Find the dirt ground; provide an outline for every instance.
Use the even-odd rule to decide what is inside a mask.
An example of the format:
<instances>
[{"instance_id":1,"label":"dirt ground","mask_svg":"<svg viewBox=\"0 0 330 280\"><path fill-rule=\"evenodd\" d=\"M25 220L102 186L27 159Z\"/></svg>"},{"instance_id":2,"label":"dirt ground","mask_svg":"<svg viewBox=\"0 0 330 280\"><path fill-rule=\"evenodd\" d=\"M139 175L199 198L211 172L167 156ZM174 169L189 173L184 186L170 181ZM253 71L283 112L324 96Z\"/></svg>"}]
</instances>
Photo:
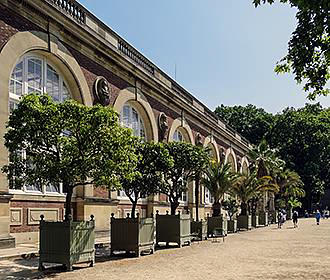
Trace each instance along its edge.
<instances>
[{"instance_id":1,"label":"dirt ground","mask_svg":"<svg viewBox=\"0 0 330 280\"><path fill-rule=\"evenodd\" d=\"M317 226L314 219L300 219L299 228L294 229L291 221L287 221L281 230L274 225L265 228L228 235L224 243L214 243L210 241L205 241L193 244L180 249L176 248L158 250L154 255L143 256L139 258L132 258L109 259L107 250L98 251L97 263L93 268L77 267L71 272L63 272L58 269L49 270L45 275L37 272L37 258L26 260L4 261L0 262L0 279L96 279L127 280L150 279L155 280L162 279L178 279L187 280L201 279L205 280L218 279L224 280L249 279L257 280L262 279L270 280L275 279L285 280L290 279L299 280L330 279L330 220L321 220L321 225Z\"/></svg>"}]
</instances>

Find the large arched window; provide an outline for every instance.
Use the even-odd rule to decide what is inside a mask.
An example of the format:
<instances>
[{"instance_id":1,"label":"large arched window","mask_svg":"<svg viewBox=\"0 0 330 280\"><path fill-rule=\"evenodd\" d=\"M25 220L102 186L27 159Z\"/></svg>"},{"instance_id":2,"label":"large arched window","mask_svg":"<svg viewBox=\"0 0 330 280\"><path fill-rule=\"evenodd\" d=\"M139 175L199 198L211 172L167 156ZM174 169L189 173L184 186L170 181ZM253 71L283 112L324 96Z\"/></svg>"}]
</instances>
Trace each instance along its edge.
<instances>
[{"instance_id":1,"label":"large arched window","mask_svg":"<svg viewBox=\"0 0 330 280\"><path fill-rule=\"evenodd\" d=\"M11 74L9 85L9 108L11 112L14 109L21 96L30 93L47 93L57 102L62 102L70 97L69 91L66 85L66 83L62 75L57 71L56 67L49 62L46 58L36 54L27 54L18 61Z\"/></svg>"},{"instance_id":2,"label":"large arched window","mask_svg":"<svg viewBox=\"0 0 330 280\"><path fill-rule=\"evenodd\" d=\"M20 98L22 95L30 93L47 93L57 102L62 102L70 97L70 94L63 77L53 64L50 63L46 58L36 54L26 54L17 63L12 72L9 83L9 112L12 112L16 108ZM14 185L9 184L12 190L44 194L47 193L62 193L62 186L49 185L43 186L35 184L33 185L26 185L21 189L17 190ZM25 151L22 151L22 156L25 156Z\"/></svg>"},{"instance_id":3,"label":"large arched window","mask_svg":"<svg viewBox=\"0 0 330 280\"><path fill-rule=\"evenodd\" d=\"M143 121L138 112L135 108L128 104L125 104L122 109L120 115L120 121L122 126L129 128L131 128L133 131L134 136L138 136L143 138L146 139L145 128Z\"/></svg>"}]
</instances>

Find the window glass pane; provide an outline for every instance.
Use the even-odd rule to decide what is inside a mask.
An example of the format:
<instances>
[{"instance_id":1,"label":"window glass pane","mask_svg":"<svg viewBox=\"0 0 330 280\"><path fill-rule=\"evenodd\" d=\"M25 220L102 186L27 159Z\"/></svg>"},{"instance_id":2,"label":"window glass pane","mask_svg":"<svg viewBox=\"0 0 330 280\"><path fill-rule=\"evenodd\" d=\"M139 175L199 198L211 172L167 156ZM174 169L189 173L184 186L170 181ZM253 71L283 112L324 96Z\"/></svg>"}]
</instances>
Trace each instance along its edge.
<instances>
[{"instance_id":1,"label":"window glass pane","mask_svg":"<svg viewBox=\"0 0 330 280\"><path fill-rule=\"evenodd\" d=\"M32 185L27 185L25 186L27 191L36 191L41 192L42 190L41 186L36 184Z\"/></svg>"},{"instance_id":2,"label":"window glass pane","mask_svg":"<svg viewBox=\"0 0 330 280\"><path fill-rule=\"evenodd\" d=\"M56 193L60 192L60 186L58 185L52 184L50 184L46 186L46 192L58 192Z\"/></svg>"},{"instance_id":3,"label":"window glass pane","mask_svg":"<svg viewBox=\"0 0 330 280\"><path fill-rule=\"evenodd\" d=\"M13 94L20 96L22 95L22 91L23 75L23 61L16 65L12 73L10 82L9 91L12 95Z\"/></svg>"},{"instance_id":4,"label":"window glass pane","mask_svg":"<svg viewBox=\"0 0 330 280\"><path fill-rule=\"evenodd\" d=\"M122 125L125 127L129 128L130 120L130 107L126 105L125 105L122 110L121 115Z\"/></svg>"},{"instance_id":5,"label":"window glass pane","mask_svg":"<svg viewBox=\"0 0 330 280\"><path fill-rule=\"evenodd\" d=\"M42 61L38 59L28 59L28 70L27 77L28 89L28 93L37 92L42 92Z\"/></svg>"},{"instance_id":6,"label":"window glass pane","mask_svg":"<svg viewBox=\"0 0 330 280\"><path fill-rule=\"evenodd\" d=\"M64 101L70 99L70 95L68 90L64 82L63 81L62 88L62 96L61 101Z\"/></svg>"},{"instance_id":7,"label":"window glass pane","mask_svg":"<svg viewBox=\"0 0 330 280\"><path fill-rule=\"evenodd\" d=\"M143 122L138 113L134 108L128 105L124 105L120 115L120 119L121 123L124 127L131 128L133 131L133 135L145 138L145 131Z\"/></svg>"},{"instance_id":8,"label":"window glass pane","mask_svg":"<svg viewBox=\"0 0 330 280\"><path fill-rule=\"evenodd\" d=\"M47 65L47 70L46 89L46 93L47 93L52 97L55 102L59 102L63 100L60 99L60 89L59 76L53 68L49 65Z\"/></svg>"},{"instance_id":9,"label":"window glass pane","mask_svg":"<svg viewBox=\"0 0 330 280\"><path fill-rule=\"evenodd\" d=\"M14 109L16 109L18 107L18 103L16 101L10 100L9 101L9 113L12 113Z\"/></svg>"},{"instance_id":10,"label":"window glass pane","mask_svg":"<svg viewBox=\"0 0 330 280\"><path fill-rule=\"evenodd\" d=\"M182 142L183 140L183 136L181 132L177 130L174 132L173 139L173 141L178 142Z\"/></svg>"}]
</instances>

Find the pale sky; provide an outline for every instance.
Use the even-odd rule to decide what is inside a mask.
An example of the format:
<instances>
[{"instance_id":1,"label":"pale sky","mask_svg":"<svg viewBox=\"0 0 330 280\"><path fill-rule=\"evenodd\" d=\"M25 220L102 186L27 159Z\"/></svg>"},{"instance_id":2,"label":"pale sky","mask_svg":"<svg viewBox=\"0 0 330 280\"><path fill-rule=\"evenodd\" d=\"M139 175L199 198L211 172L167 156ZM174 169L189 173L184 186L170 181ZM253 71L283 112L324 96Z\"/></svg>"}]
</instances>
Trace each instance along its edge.
<instances>
[{"instance_id":1,"label":"pale sky","mask_svg":"<svg viewBox=\"0 0 330 280\"><path fill-rule=\"evenodd\" d=\"M295 10L284 4L265 5L255 9L251 0L130 0L123 1L112 0L78 0L82 4L121 36L129 42L171 77L175 78L175 64L177 69L176 81L213 111L219 104L230 105L245 105L250 103L263 108L267 111L275 113L287 107L301 107L307 102L306 95L302 90L302 85L297 85L291 75L277 75L274 71L275 64L286 54L288 41L296 23L295 16ZM330 97L317 98L323 106L330 107Z\"/></svg>"}]
</instances>

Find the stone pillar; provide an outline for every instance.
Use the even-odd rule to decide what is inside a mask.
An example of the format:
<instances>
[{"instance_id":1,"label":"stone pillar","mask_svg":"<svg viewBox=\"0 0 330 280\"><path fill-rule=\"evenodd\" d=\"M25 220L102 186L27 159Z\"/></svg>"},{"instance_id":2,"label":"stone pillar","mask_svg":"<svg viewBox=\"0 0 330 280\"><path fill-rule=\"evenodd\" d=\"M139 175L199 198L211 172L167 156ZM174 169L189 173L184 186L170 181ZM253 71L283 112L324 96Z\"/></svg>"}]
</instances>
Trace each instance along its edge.
<instances>
[{"instance_id":1,"label":"stone pillar","mask_svg":"<svg viewBox=\"0 0 330 280\"><path fill-rule=\"evenodd\" d=\"M10 199L13 197L9 194L8 185L8 181L6 175L0 171L0 248L8 248L15 247L15 239L10 236ZM8 83L6 86L1 84L1 78L0 83L2 91L0 98L1 98L0 103L0 167L8 163L8 154L6 149L4 145L4 135L6 130L5 125L8 119L8 94L2 90L8 88Z\"/></svg>"}]
</instances>

